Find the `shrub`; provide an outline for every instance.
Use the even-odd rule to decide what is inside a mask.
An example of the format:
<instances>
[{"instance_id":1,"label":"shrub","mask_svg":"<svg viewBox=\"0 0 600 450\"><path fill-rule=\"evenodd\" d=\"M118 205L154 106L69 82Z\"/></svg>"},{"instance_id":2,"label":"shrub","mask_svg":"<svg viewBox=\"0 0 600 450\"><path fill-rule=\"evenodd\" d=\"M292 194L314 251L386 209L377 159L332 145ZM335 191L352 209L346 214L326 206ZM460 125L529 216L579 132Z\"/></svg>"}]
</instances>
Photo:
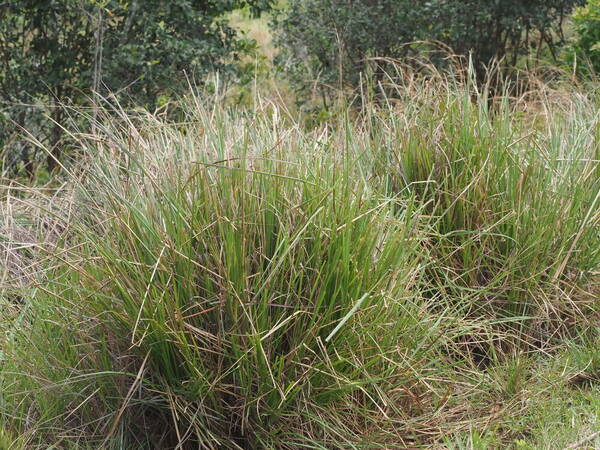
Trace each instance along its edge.
<instances>
[{"instance_id":1,"label":"shrub","mask_svg":"<svg viewBox=\"0 0 600 450\"><path fill-rule=\"evenodd\" d=\"M589 0L585 6L577 8L572 16L575 31L577 36L571 48L571 58L576 56L578 60L577 65L578 69L583 72L591 70L597 73L600 72L600 1L596 0Z\"/></svg>"},{"instance_id":2,"label":"shrub","mask_svg":"<svg viewBox=\"0 0 600 450\"><path fill-rule=\"evenodd\" d=\"M278 32L278 42L282 49L279 60L301 89L308 89L318 79L325 93L327 86L339 86L342 82L356 87L362 76L375 73L375 83L385 78L377 64L369 63L369 57L396 58L408 63L407 56L428 56L442 69L447 63L446 59L431 52L431 47L423 45L406 45L417 40L438 41L463 57L472 57L478 80L484 81L487 66L493 61L502 59L507 66L516 65L519 55L528 54L533 44L538 48L548 46L554 55L556 42L562 41L562 23L568 12L582 0L527 1L515 0L457 1L439 0L426 2L406 0L399 1L389 0L349 0L342 2L331 0L301 0L294 3L274 20L274 25Z\"/></svg>"},{"instance_id":3,"label":"shrub","mask_svg":"<svg viewBox=\"0 0 600 450\"><path fill-rule=\"evenodd\" d=\"M516 66L520 55L528 55L533 47L539 57L542 46L547 46L555 62L558 56L556 46L564 42L562 26L570 11L585 0L538 0L532 1L510 0L476 0L458 1L438 0L429 3L429 8L425 11L434 23L432 36L428 33L425 37L437 39L448 45L457 53L465 56L471 54L480 80L485 76L484 68L494 60L503 60L509 66Z\"/></svg>"},{"instance_id":4,"label":"shrub","mask_svg":"<svg viewBox=\"0 0 600 450\"><path fill-rule=\"evenodd\" d=\"M420 9L411 7L411 1L379 0L368 5L360 0L340 2L333 0L303 0L291 4L288 10L283 10L274 18L274 25L277 32L276 40L282 51L278 60L297 82L307 81L309 85L318 80L317 87L338 87L341 75L344 82L357 85L368 64L365 58L372 56L402 57L410 50L404 44L420 38Z\"/></svg>"},{"instance_id":5,"label":"shrub","mask_svg":"<svg viewBox=\"0 0 600 450\"><path fill-rule=\"evenodd\" d=\"M0 153L11 151L10 160L21 157L26 165L32 162L33 156L9 146L3 135L15 126L26 127L47 149L47 165L51 170L61 158L62 129L68 116L61 104L86 104L93 91L103 93L112 92L123 106L135 105L153 109L171 96L179 94L189 87L186 75L200 83L208 72L218 71L232 73L232 62L250 46L249 41L239 38L224 17L225 13L246 6L256 13L270 8L270 0L189 1L185 0L162 1L158 0L130 1L59 0L43 1L20 0L0 4L0 111L10 115L11 123L0 131Z\"/></svg>"}]
</instances>

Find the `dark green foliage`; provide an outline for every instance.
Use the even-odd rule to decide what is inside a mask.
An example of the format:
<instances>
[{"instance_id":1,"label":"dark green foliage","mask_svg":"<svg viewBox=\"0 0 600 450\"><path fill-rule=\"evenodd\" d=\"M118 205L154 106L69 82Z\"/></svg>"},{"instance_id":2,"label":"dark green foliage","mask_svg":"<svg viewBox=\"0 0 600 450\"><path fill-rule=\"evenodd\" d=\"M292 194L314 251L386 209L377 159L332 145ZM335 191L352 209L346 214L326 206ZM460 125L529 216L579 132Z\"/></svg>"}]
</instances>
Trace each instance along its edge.
<instances>
[{"instance_id":1,"label":"dark green foliage","mask_svg":"<svg viewBox=\"0 0 600 450\"><path fill-rule=\"evenodd\" d=\"M57 156L60 130L48 120L42 120L40 112L47 112L54 121L61 121L63 112L56 107L60 99L65 99L82 87L87 82L85 78L93 63L92 47L94 30L86 14L93 10L90 2L62 1L18 1L6 4L1 11L0 32L0 83L1 107L4 113L0 138L0 146L5 165L14 169L21 161L28 172L32 171L32 148L15 137L21 127L29 127L47 147L53 150ZM39 102L45 102L49 108L42 109ZM51 167L55 159L49 158Z\"/></svg>"},{"instance_id":2,"label":"dark green foliage","mask_svg":"<svg viewBox=\"0 0 600 450\"><path fill-rule=\"evenodd\" d=\"M129 92L136 104L154 106L158 95L185 90L189 86L183 73L198 82L210 71L218 70L224 72L231 70L230 61L245 51L250 42L237 39L235 31L228 26L223 14L245 5L251 6L260 10L269 6L267 1L197 1L178 0L166 2L159 0L132 1L112 1L102 17L104 29L102 81L110 91L116 91L135 82Z\"/></svg>"},{"instance_id":3,"label":"dark green foliage","mask_svg":"<svg viewBox=\"0 0 600 450\"><path fill-rule=\"evenodd\" d=\"M577 57L577 68L581 71L587 71L591 70L597 73L600 72L600 1L596 0L589 0L585 6L577 9L573 15L574 28L577 34L577 38L572 46L569 56L573 63Z\"/></svg>"},{"instance_id":4,"label":"dark green foliage","mask_svg":"<svg viewBox=\"0 0 600 450\"><path fill-rule=\"evenodd\" d=\"M367 2L362 0L347 0L342 2L335 0L304 0L293 3L289 10L276 17L274 25L279 31L278 42L283 51L279 61L295 76L301 78L308 74L312 80L318 79L323 84L335 85L339 80L339 71L342 70L343 80L355 85L359 82L360 72L364 72L368 63L365 59L369 56L381 56L398 57L405 56L409 50L404 44L418 39L420 32L420 10L411 6L411 0L380 0Z\"/></svg>"},{"instance_id":5,"label":"dark green foliage","mask_svg":"<svg viewBox=\"0 0 600 450\"><path fill-rule=\"evenodd\" d=\"M7 142L15 123L20 127L27 126L49 150L48 164L51 170L60 156L62 130L54 124L64 122L64 110L57 105L70 101L80 104L91 96L91 92L117 92L121 102L154 108L162 100L180 92L188 86L184 72L197 83L211 71L231 72L231 62L247 49L250 42L238 39L223 15L237 8L246 7L255 13L270 8L270 0L213 0L207 1L171 0L167 2L159 0L52 0L46 1L20 0L6 3L0 8L0 107L8 120L0 131L0 159L6 159L5 164L15 166L21 158L30 171L32 161L27 149L10 146L12 155L8 158ZM40 112L52 116L50 122ZM27 108L23 104L36 105Z\"/></svg>"},{"instance_id":6,"label":"dark green foliage","mask_svg":"<svg viewBox=\"0 0 600 450\"><path fill-rule=\"evenodd\" d=\"M377 68L369 67L369 57L383 57L404 59L412 54L421 55L428 46L406 45L418 40L439 42L450 47L455 53L466 57L471 53L478 78L483 80L486 68L493 59L503 59L506 66L515 65L520 55L538 51L547 46L555 56L555 46L562 41L562 25L565 15L582 0L523 1L519 0L435 0L426 2L414 0L300 0L293 3L289 10L275 19L274 24L278 32L278 41L283 50L280 60L296 80L319 79L324 85L338 82L341 74L343 81L351 85L357 85L361 75L374 69L376 81L382 79L377 74ZM445 64L443 57L432 61L439 65Z\"/></svg>"},{"instance_id":7,"label":"dark green foliage","mask_svg":"<svg viewBox=\"0 0 600 450\"><path fill-rule=\"evenodd\" d=\"M553 57L557 57L555 47L564 41L562 30L563 23L570 11L583 0L460 0L433 0L423 7L423 11L434 25L422 38L438 39L449 45L454 51L461 55L466 55L471 52L476 68L481 69L492 60L504 58L508 65L516 66L519 55L528 54L532 49L538 54L544 46L548 47Z\"/></svg>"}]
</instances>

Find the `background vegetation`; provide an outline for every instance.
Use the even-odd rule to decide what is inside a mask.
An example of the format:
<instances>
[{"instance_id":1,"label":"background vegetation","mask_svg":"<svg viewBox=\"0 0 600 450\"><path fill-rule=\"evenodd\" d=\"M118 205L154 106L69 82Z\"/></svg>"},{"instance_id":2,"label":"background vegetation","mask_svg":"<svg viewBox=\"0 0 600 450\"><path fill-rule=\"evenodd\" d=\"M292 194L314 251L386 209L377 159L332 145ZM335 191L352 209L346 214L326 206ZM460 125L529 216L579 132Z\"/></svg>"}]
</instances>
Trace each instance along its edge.
<instances>
[{"instance_id":1,"label":"background vegetation","mask_svg":"<svg viewBox=\"0 0 600 450\"><path fill-rule=\"evenodd\" d=\"M573 25L578 36L573 45L573 55L579 58L579 71L596 73L600 67L599 57L600 45L600 3L596 1L590 1L583 7L577 8L573 15ZM571 61L575 62L575 57Z\"/></svg>"},{"instance_id":2,"label":"background vegetation","mask_svg":"<svg viewBox=\"0 0 600 450\"><path fill-rule=\"evenodd\" d=\"M532 1L527 2L506 0L446 1L378 0L374 1L354 0L341 2L333 0L307 0L292 3L289 9L276 16L274 24L279 31L277 42L282 50L279 59L301 89L310 90L315 81L322 90L347 83L356 87L367 73L371 73L377 82L382 82L394 72L376 57L392 58L410 64L425 57L440 68L447 68L449 52L471 60L479 82L486 80L488 70L494 61L500 62L505 73L523 63L524 58L531 56L538 59L547 55L557 63L559 56L558 46L565 43L563 27L569 12L582 1L578 0Z\"/></svg>"},{"instance_id":3,"label":"background vegetation","mask_svg":"<svg viewBox=\"0 0 600 450\"><path fill-rule=\"evenodd\" d=\"M0 145L3 149L0 155L5 171L25 170L31 176L35 170L39 151L13 134L26 126L49 151L45 156L47 169L51 171L60 160L65 147L63 125L69 118L61 106L65 104L90 105L95 96L110 92L121 105L146 107L151 110L164 105L171 97L186 92L190 84L201 83L209 72L218 71L224 76L233 73L232 62L252 47L251 41L237 37L235 30L228 26L225 14L244 6L254 15L270 7L269 0L196 1L178 0L171 1L71 0L32 1L22 0L8 2L0 7L0 90L2 101L3 124Z\"/></svg>"}]
</instances>

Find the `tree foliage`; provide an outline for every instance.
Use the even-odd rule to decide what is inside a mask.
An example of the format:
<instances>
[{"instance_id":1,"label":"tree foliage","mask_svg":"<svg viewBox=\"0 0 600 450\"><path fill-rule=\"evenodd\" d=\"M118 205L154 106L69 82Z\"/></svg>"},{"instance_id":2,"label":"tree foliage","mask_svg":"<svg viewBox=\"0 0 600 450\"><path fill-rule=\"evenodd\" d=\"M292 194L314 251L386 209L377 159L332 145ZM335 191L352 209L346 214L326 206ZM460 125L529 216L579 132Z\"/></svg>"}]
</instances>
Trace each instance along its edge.
<instances>
[{"instance_id":1,"label":"tree foliage","mask_svg":"<svg viewBox=\"0 0 600 450\"><path fill-rule=\"evenodd\" d=\"M306 75L302 71L308 71L313 79L319 78L323 84L336 84L341 69L345 78L353 83L357 83L359 74L366 66L365 58L370 55L397 57L405 54L407 50L402 44L415 40L419 35L419 11L411 7L411 0L378 0L374 1L352 0L301 0L292 4L288 10L284 11L275 18L274 24L279 33L276 38L282 50L279 60L287 70L298 76Z\"/></svg>"},{"instance_id":2,"label":"tree foliage","mask_svg":"<svg viewBox=\"0 0 600 450\"><path fill-rule=\"evenodd\" d=\"M6 155L9 136L14 129L7 124L14 123L37 131L36 136L45 141L54 154L48 159L51 168L59 154L60 128L51 122L61 123L63 111L57 103L69 101L79 102L90 96L90 92L117 92L123 103L154 107L159 96L175 94L186 87L187 81L183 72L195 80L200 80L210 71L231 71L232 61L248 48L250 41L238 37L225 18L225 13L244 6L256 13L271 8L271 0L15 0L0 6L0 104L4 117L0 147ZM24 147L12 154L13 165L16 157L30 165L32 158ZM45 121L40 114L41 110L50 115L53 121ZM44 110L40 105L51 106Z\"/></svg>"},{"instance_id":3,"label":"tree foliage","mask_svg":"<svg viewBox=\"0 0 600 450\"><path fill-rule=\"evenodd\" d=\"M591 70L596 73L600 73L600 0L589 0L585 6L576 9L572 17L575 31L577 36L572 46L570 56L577 57L578 61L577 66L580 70L587 71Z\"/></svg>"},{"instance_id":4,"label":"tree foliage","mask_svg":"<svg viewBox=\"0 0 600 450\"><path fill-rule=\"evenodd\" d=\"M547 48L555 55L555 45L563 41L562 24L568 14L581 0L377 0L297 0L285 14L280 14L274 22L278 35L278 42L283 50L279 60L296 79L318 78L325 83L333 83L342 74L345 81L356 85L361 74L368 70L368 56L379 56L403 59L412 52L419 52L423 47L409 46L405 44L416 41L438 41L448 46L459 55L471 55L478 75L482 77L486 67L493 59L502 59L507 66L515 65L520 55Z\"/></svg>"},{"instance_id":5,"label":"tree foliage","mask_svg":"<svg viewBox=\"0 0 600 450\"><path fill-rule=\"evenodd\" d=\"M505 63L515 66L520 55L527 54L533 47L538 54L543 46L547 46L556 60L557 54L555 47L564 42L563 23L572 9L583 0L435 0L426 3L425 14L432 18L435 25L424 37L438 39L446 43L457 53L463 55L471 53L477 67L482 68L492 60L505 58Z\"/></svg>"}]
</instances>

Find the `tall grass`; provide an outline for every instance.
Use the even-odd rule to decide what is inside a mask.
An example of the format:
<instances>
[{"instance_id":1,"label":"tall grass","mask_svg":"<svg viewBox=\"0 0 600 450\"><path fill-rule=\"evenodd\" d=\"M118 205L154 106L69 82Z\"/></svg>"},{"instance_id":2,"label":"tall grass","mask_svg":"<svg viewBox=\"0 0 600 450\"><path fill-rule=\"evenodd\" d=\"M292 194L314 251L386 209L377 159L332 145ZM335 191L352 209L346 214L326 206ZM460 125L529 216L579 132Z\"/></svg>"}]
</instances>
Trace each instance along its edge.
<instances>
[{"instance_id":1,"label":"tall grass","mask_svg":"<svg viewBox=\"0 0 600 450\"><path fill-rule=\"evenodd\" d=\"M499 371L477 376L472 367L503 363L510 355L533 348L547 350L564 336L584 330L598 307L590 289L597 280L600 257L600 185L598 121L593 101L580 96L556 105L541 98L537 113L522 113L519 104L507 99L490 106L487 93L459 83L416 81L398 95L406 101L366 106L359 118L344 109L335 120L316 130L306 130L285 114L285 109L267 102L251 113L229 110L216 102L188 101L186 121L172 124L151 115L119 113L95 124L95 135L78 136L87 156L73 172L77 191L75 218L45 282L40 283L20 326L13 330L0 364L0 440L14 435L31 447L99 448L399 448L438 441L458 430L482 425L494 415L480 387L483 379L508 410L524 384L523 356L509 363L506 381Z\"/></svg>"},{"instance_id":2,"label":"tall grass","mask_svg":"<svg viewBox=\"0 0 600 450\"><path fill-rule=\"evenodd\" d=\"M598 306L595 298L584 290L594 282L600 262L599 230L600 214L600 152L598 116L593 99L575 92L571 99L558 102L559 96L545 88L532 94L538 100L511 99L506 93L491 104L488 87L478 91L474 84L458 85L447 81L440 84L413 83L401 91L402 97L416 100L383 109L371 123L381 164L379 178L388 194L408 190L428 206L434 232L428 243L432 257L424 287L443 302L455 301L464 306L464 314L473 317L519 317L518 336L527 343L538 346L550 343L557 333L564 335L577 322L581 325Z\"/></svg>"},{"instance_id":3,"label":"tall grass","mask_svg":"<svg viewBox=\"0 0 600 450\"><path fill-rule=\"evenodd\" d=\"M78 236L82 245L72 252L38 299L25 340L13 349L20 369L34 377L16 376L14 390L29 391L41 416L36 420L57 419L65 428L78 429L82 437L145 436L159 447L188 441L205 448L283 445L310 436L316 442L354 442L365 439L363 427L375 417L397 416L406 393L397 388L413 382L425 350L413 354L428 341L430 324L417 320L414 286L422 267L418 207L412 198L380 197L354 167L355 155L322 151L296 129L284 130L263 118L243 119L234 114L202 110L194 111L184 131L146 118L140 131L130 122L107 132L108 145L98 148L81 195L82 223ZM32 380L42 383L32 391Z\"/></svg>"}]
</instances>

